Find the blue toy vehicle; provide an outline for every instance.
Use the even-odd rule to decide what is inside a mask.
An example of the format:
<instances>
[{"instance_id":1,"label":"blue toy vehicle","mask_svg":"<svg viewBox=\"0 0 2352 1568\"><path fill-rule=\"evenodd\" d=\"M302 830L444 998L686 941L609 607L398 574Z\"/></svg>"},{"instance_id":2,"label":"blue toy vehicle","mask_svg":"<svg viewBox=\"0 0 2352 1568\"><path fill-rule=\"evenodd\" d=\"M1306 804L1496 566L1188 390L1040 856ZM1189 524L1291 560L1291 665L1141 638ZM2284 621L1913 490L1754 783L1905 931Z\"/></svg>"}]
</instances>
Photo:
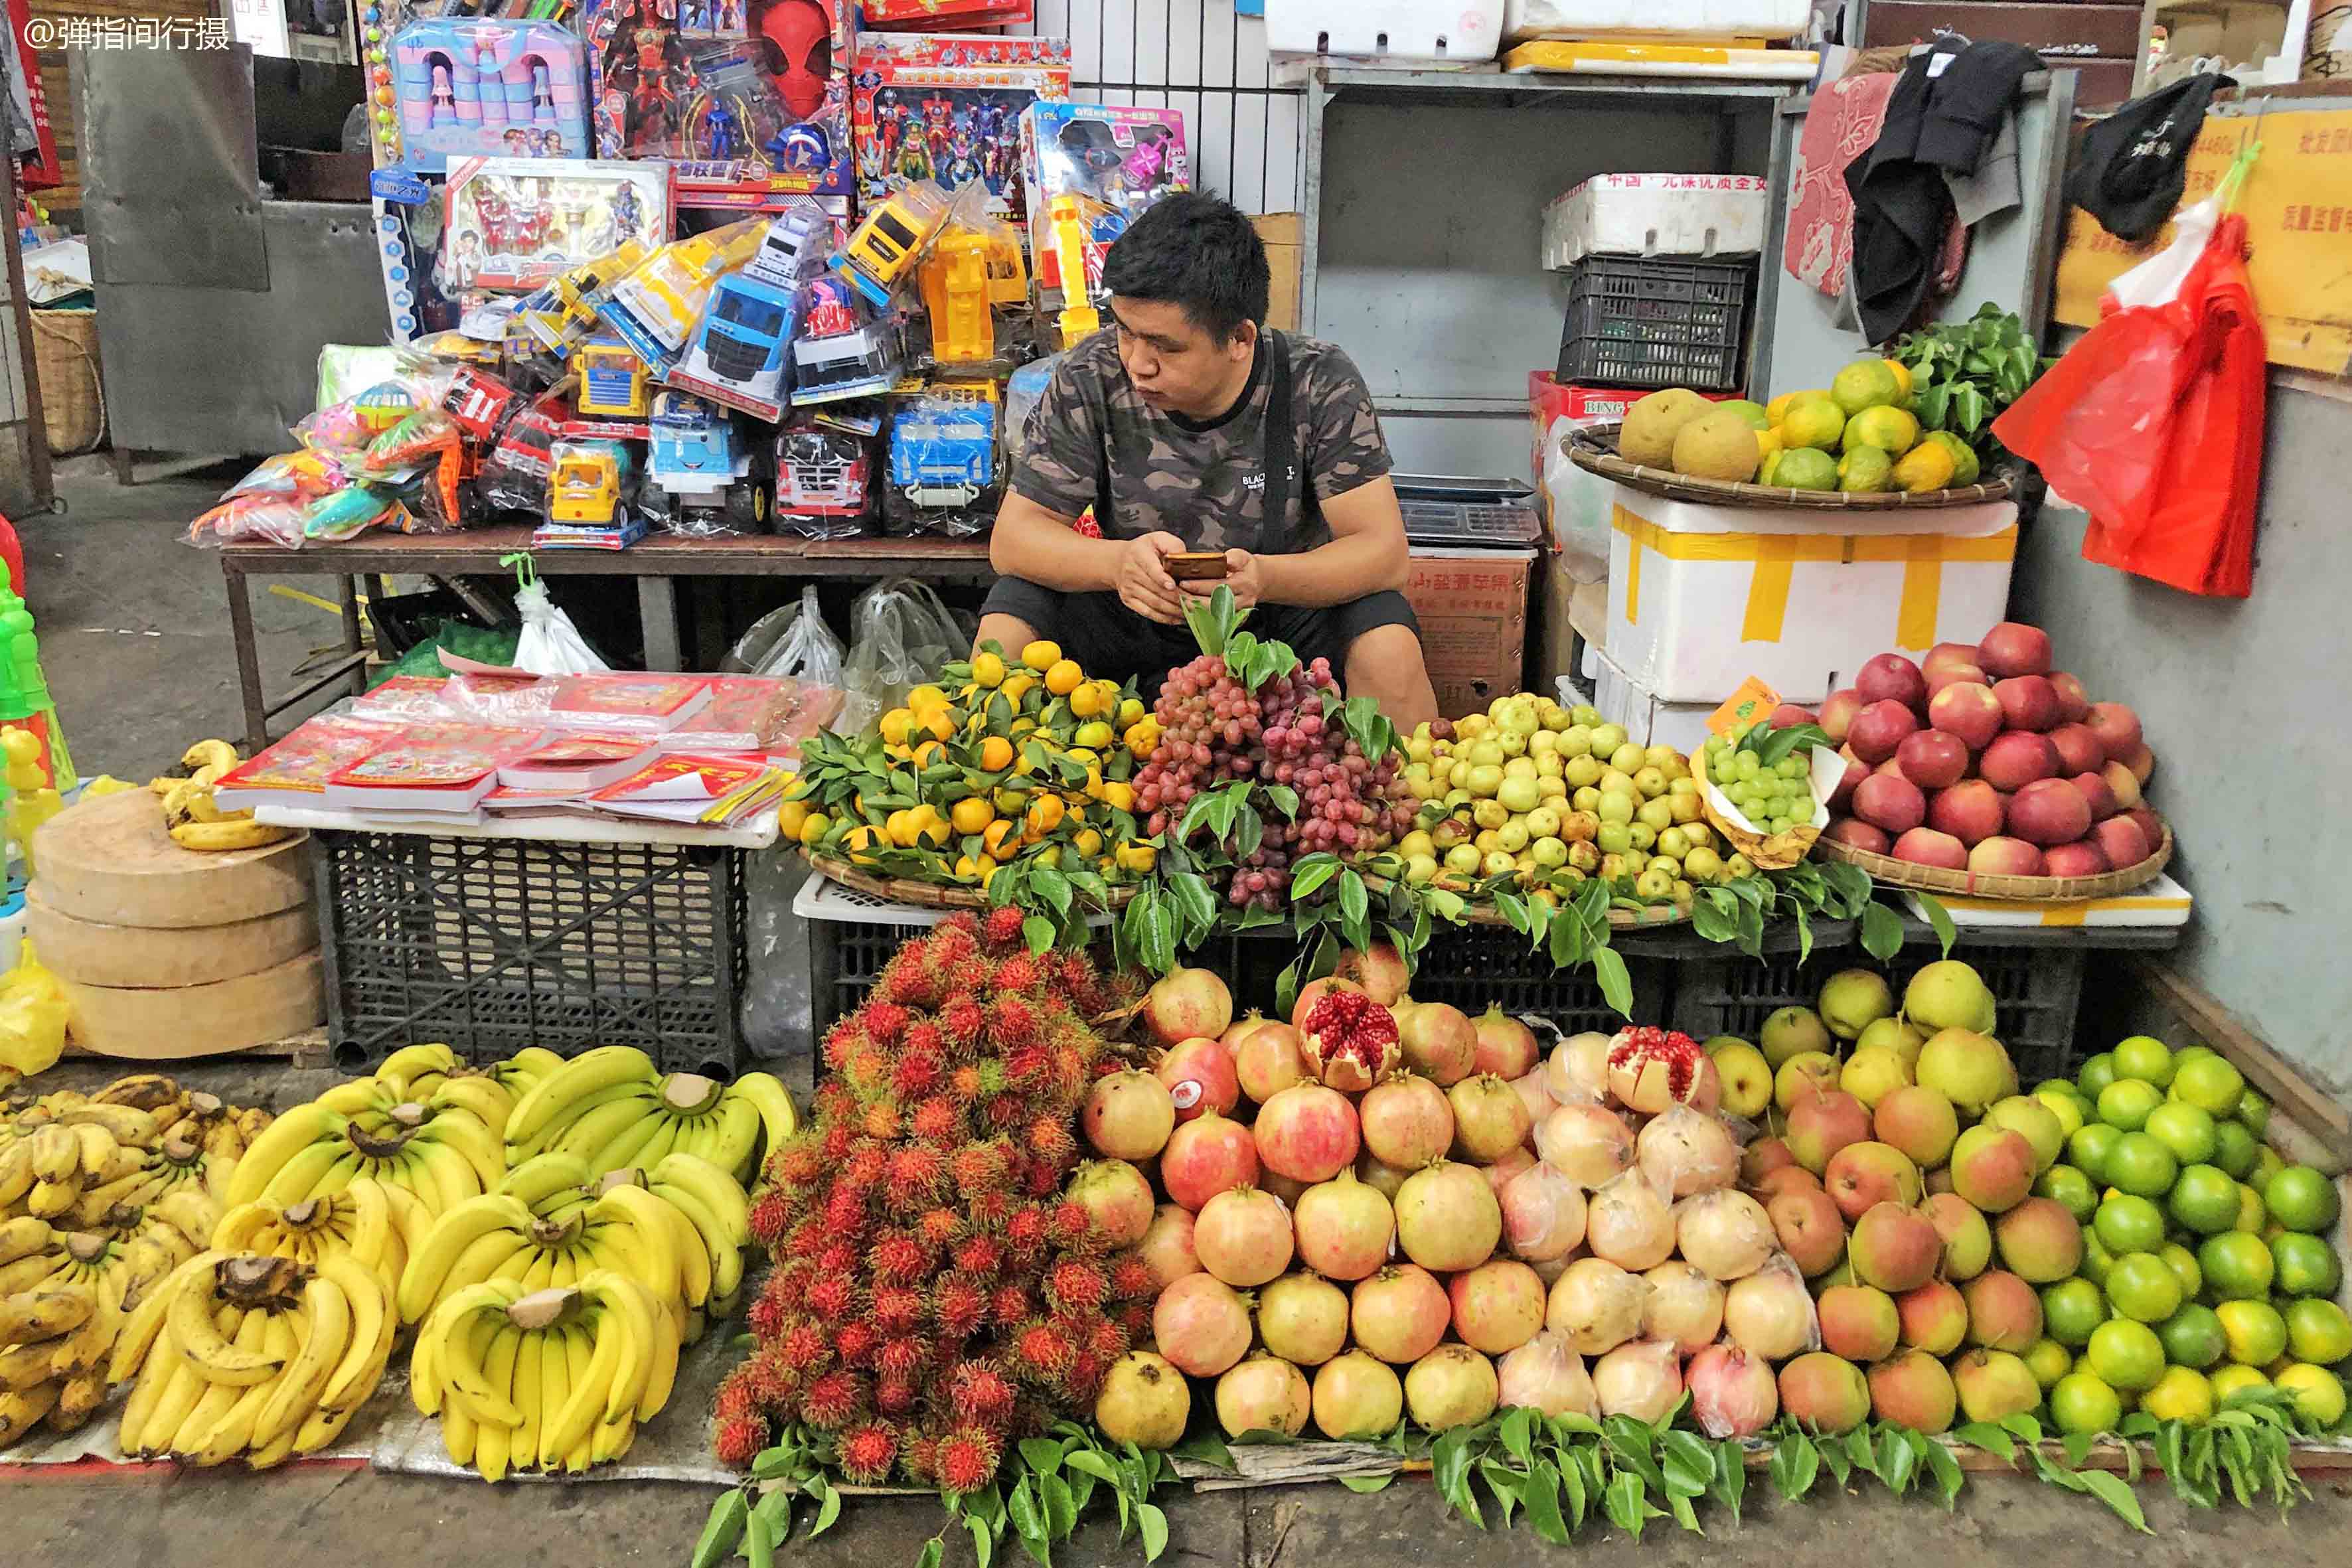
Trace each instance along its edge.
<instances>
[{"instance_id":1,"label":"blue toy vehicle","mask_svg":"<svg viewBox=\"0 0 2352 1568\"><path fill-rule=\"evenodd\" d=\"M765 525L770 512L770 488L765 479L756 473L753 455L725 412L689 394L667 389L656 396L651 417L647 485L667 496L678 521L698 520L745 529Z\"/></svg>"},{"instance_id":2,"label":"blue toy vehicle","mask_svg":"<svg viewBox=\"0 0 2352 1568\"><path fill-rule=\"evenodd\" d=\"M950 509L971 506L992 486L996 435L996 410L991 402L924 396L912 399L900 408L892 425L890 483L911 506L924 509Z\"/></svg>"}]
</instances>

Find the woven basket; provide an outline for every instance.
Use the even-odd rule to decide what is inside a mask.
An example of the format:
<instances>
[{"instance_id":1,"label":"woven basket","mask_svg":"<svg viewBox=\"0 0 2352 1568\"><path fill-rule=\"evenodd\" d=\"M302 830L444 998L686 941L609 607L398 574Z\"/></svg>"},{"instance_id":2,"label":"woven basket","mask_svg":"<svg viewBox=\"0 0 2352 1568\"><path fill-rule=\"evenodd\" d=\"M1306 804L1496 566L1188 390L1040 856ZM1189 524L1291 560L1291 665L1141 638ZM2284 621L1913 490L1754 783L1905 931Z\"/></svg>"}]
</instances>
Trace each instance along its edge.
<instances>
[{"instance_id":1,"label":"woven basket","mask_svg":"<svg viewBox=\"0 0 2352 1568\"><path fill-rule=\"evenodd\" d=\"M1633 463L1618 455L1615 445L1619 425L1608 424L1580 428L1567 438L1567 453L1578 468L1661 498L1705 504L1758 508L1853 510L1934 510L2007 500L2012 492L2008 480L2000 479L1926 492L1866 492L1819 491L1701 479Z\"/></svg>"},{"instance_id":2,"label":"woven basket","mask_svg":"<svg viewBox=\"0 0 2352 1568\"><path fill-rule=\"evenodd\" d=\"M2143 886L2165 868L2174 851L2174 837L2168 824L2161 843L2150 856L2136 866L2087 878L2027 877L1973 873L1917 865L1858 848L1825 837L1819 840L1815 849L1824 858L1859 866L1881 884L1954 896L2026 901L2067 901L2117 897Z\"/></svg>"},{"instance_id":3,"label":"woven basket","mask_svg":"<svg viewBox=\"0 0 2352 1568\"><path fill-rule=\"evenodd\" d=\"M1608 910L1609 924L1615 930L1648 929L1688 922L1690 916L1672 904L1648 904L1636 910L1613 905ZM1506 917L1490 903L1466 901L1462 919L1465 924L1514 930ZM1363 879L1369 891L1385 895L1392 885L1389 879L1367 874Z\"/></svg>"},{"instance_id":4,"label":"woven basket","mask_svg":"<svg viewBox=\"0 0 2352 1568\"><path fill-rule=\"evenodd\" d=\"M901 878L880 876L803 847L799 851L814 868L835 882L881 899L912 906L983 911L992 907L986 892L978 887L947 886ZM1108 908L1116 911L1133 899L1136 889L1123 886L1110 890Z\"/></svg>"},{"instance_id":5,"label":"woven basket","mask_svg":"<svg viewBox=\"0 0 2352 1568\"><path fill-rule=\"evenodd\" d=\"M105 410L100 380L95 310L37 310L30 312L47 440L51 454L61 457L85 451L97 446L105 430Z\"/></svg>"}]
</instances>

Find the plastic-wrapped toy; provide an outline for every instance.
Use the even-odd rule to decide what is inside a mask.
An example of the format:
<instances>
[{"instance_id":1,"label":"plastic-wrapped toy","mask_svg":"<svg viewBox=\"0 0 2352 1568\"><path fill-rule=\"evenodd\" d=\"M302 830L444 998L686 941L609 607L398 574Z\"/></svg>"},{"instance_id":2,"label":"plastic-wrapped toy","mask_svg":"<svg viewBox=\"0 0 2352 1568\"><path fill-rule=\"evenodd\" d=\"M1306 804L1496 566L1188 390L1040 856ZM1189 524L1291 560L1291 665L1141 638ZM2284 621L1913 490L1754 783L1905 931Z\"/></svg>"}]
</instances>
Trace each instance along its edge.
<instances>
[{"instance_id":1,"label":"plastic-wrapped toy","mask_svg":"<svg viewBox=\"0 0 2352 1568\"><path fill-rule=\"evenodd\" d=\"M523 290L547 283L568 269L610 254L626 243L657 247L670 237L672 196L670 174L667 164L504 157L452 160L447 185L440 281L445 289Z\"/></svg>"},{"instance_id":2,"label":"plastic-wrapped toy","mask_svg":"<svg viewBox=\"0 0 2352 1568\"><path fill-rule=\"evenodd\" d=\"M929 323L933 359L940 364L973 363L993 358L995 350L992 305L1026 302L1026 279L1018 232L1009 225L989 218L971 227L957 222L940 237L918 272L922 300Z\"/></svg>"},{"instance_id":3,"label":"plastic-wrapped toy","mask_svg":"<svg viewBox=\"0 0 2352 1568\"><path fill-rule=\"evenodd\" d=\"M872 207L839 257L835 258L833 268L877 306L887 303L895 286L919 264L950 214L950 197L937 184L927 180L897 192Z\"/></svg>"},{"instance_id":4,"label":"plastic-wrapped toy","mask_svg":"<svg viewBox=\"0 0 2352 1568\"><path fill-rule=\"evenodd\" d=\"M547 515L551 522L611 526L625 521L624 491L635 468L629 448L617 441L595 440L559 440L553 445Z\"/></svg>"},{"instance_id":5,"label":"plastic-wrapped toy","mask_svg":"<svg viewBox=\"0 0 2352 1568\"><path fill-rule=\"evenodd\" d=\"M860 195L870 205L908 185L933 179L950 190L976 189L984 211L1018 220L1025 211L1018 129L1023 111L1037 100L1067 99L1071 84L1068 42L1046 37L950 37L868 33L859 36L851 108Z\"/></svg>"},{"instance_id":6,"label":"plastic-wrapped toy","mask_svg":"<svg viewBox=\"0 0 2352 1568\"><path fill-rule=\"evenodd\" d=\"M645 417L650 405L650 389L646 365L630 346L614 337L597 337L579 345L572 358L579 380L573 405L580 414L632 419Z\"/></svg>"},{"instance_id":7,"label":"plastic-wrapped toy","mask_svg":"<svg viewBox=\"0 0 2352 1568\"><path fill-rule=\"evenodd\" d=\"M894 497L919 510L962 510L977 501L994 483L998 410L992 395L966 387L936 387L898 403L891 428L890 480Z\"/></svg>"},{"instance_id":8,"label":"plastic-wrapped toy","mask_svg":"<svg viewBox=\"0 0 2352 1568\"><path fill-rule=\"evenodd\" d=\"M479 443L491 442L518 404L518 395L509 384L492 374L469 364L459 367L441 406L468 439Z\"/></svg>"},{"instance_id":9,"label":"plastic-wrapped toy","mask_svg":"<svg viewBox=\"0 0 2352 1568\"><path fill-rule=\"evenodd\" d=\"M1076 196L1087 220L1084 252L1089 281L1099 277L1103 253L1141 212L1168 194L1189 188L1190 170L1184 115L1178 110L1041 100L1022 114L1021 137L1024 180L1031 195L1030 240L1037 255L1040 292L1048 307L1063 303L1053 213L1057 197Z\"/></svg>"},{"instance_id":10,"label":"plastic-wrapped toy","mask_svg":"<svg viewBox=\"0 0 2352 1568\"><path fill-rule=\"evenodd\" d=\"M849 537L862 532L869 504L872 462L868 439L810 416L795 416L786 422L774 439L776 531L817 539Z\"/></svg>"},{"instance_id":11,"label":"plastic-wrapped toy","mask_svg":"<svg viewBox=\"0 0 2352 1568\"><path fill-rule=\"evenodd\" d=\"M820 216L803 210L783 214L770 224L757 252L742 269L719 279L689 350L668 378L672 383L772 423L780 416L789 394L786 384L798 288L823 268L824 227Z\"/></svg>"},{"instance_id":12,"label":"plastic-wrapped toy","mask_svg":"<svg viewBox=\"0 0 2352 1568\"><path fill-rule=\"evenodd\" d=\"M654 252L644 264L619 280L598 310L604 326L623 339L657 376L665 376L687 346L720 276L743 265L759 247L767 225L754 217L667 245Z\"/></svg>"},{"instance_id":13,"label":"plastic-wrapped toy","mask_svg":"<svg viewBox=\"0 0 2352 1568\"><path fill-rule=\"evenodd\" d=\"M800 326L793 345L793 403L796 407L885 392L896 382L902 353L898 317L876 313L862 298L838 278L827 276L803 284L798 300Z\"/></svg>"},{"instance_id":14,"label":"plastic-wrapped toy","mask_svg":"<svg viewBox=\"0 0 2352 1568\"><path fill-rule=\"evenodd\" d=\"M651 248L641 241L631 238L605 255L570 268L546 285L547 303L543 309L530 310L532 300L517 309L540 349L561 353L593 331L597 318L596 306L620 280L643 265Z\"/></svg>"},{"instance_id":15,"label":"plastic-wrapped toy","mask_svg":"<svg viewBox=\"0 0 2352 1568\"><path fill-rule=\"evenodd\" d=\"M1091 281L1087 272L1087 231L1079 197L1056 195L1049 205L1048 218L1053 238L1052 250L1063 285L1065 304L1057 319L1060 348L1068 349L1100 330L1100 313L1092 302ZM1079 287L1068 287L1074 280Z\"/></svg>"},{"instance_id":16,"label":"plastic-wrapped toy","mask_svg":"<svg viewBox=\"0 0 2352 1568\"><path fill-rule=\"evenodd\" d=\"M667 531L704 535L751 531L766 523L769 505L768 484L755 470L755 456L725 412L683 391L666 390L656 398L652 417L646 479L648 510L659 506Z\"/></svg>"}]
</instances>

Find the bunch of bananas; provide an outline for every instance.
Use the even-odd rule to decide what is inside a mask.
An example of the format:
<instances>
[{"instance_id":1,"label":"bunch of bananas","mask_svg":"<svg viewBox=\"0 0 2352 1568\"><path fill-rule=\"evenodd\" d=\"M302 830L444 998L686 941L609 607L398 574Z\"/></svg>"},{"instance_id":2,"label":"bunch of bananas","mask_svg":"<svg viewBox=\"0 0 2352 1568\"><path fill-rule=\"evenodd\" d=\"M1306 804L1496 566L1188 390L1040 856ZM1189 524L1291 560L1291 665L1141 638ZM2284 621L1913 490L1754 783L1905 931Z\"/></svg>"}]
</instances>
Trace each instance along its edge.
<instances>
[{"instance_id":1,"label":"bunch of bananas","mask_svg":"<svg viewBox=\"0 0 2352 1568\"><path fill-rule=\"evenodd\" d=\"M122 1227L110 1232L58 1232L40 1217L25 1215L0 1224L0 1447L13 1442L44 1418L54 1431L71 1431L86 1422L105 1396L109 1358L125 1324L125 1310L199 1251L204 1233L188 1235L217 1214L200 1192L187 1191L167 1197L158 1211L118 1212Z\"/></svg>"},{"instance_id":2,"label":"bunch of bananas","mask_svg":"<svg viewBox=\"0 0 2352 1568\"><path fill-rule=\"evenodd\" d=\"M436 1308L419 1333L412 1363L410 1394L421 1413L440 1415L444 1444L455 1462L470 1465L492 1483L518 1468L578 1473L627 1453L639 1423L657 1414L670 1397L680 1343L659 1301L637 1280L614 1270L597 1268L568 1288L527 1291L516 1279L489 1279L452 1293Z\"/></svg>"},{"instance_id":3,"label":"bunch of bananas","mask_svg":"<svg viewBox=\"0 0 2352 1568\"><path fill-rule=\"evenodd\" d=\"M16 1105L0 1119L0 1218L17 1212L59 1222L62 1227L89 1229L102 1226L113 1208L142 1209L184 1184L219 1197L249 1140L268 1127L270 1117L258 1108L237 1110L207 1093L191 1093L163 1074L143 1074L121 1079L91 1096L64 1089Z\"/></svg>"},{"instance_id":4,"label":"bunch of bananas","mask_svg":"<svg viewBox=\"0 0 2352 1568\"><path fill-rule=\"evenodd\" d=\"M183 1264L131 1312L107 1371L110 1382L137 1381L123 1411L119 1444L125 1454L163 1455L200 1467L241 1458L254 1469L267 1468L331 1444L381 1381L399 1325L383 1280L353 1255L333 1253L308 1268L292 1259L206 1251Z\"/></svg>"},{"instance_id":5,"label":"bunch of bananas","mask_svg":"<svg viewBox=\"0 0 2352 1568\"><path fill-rule=\"evenodd\" d=\"M226 1213L213 1233L211 1246L219 1251L285 1258L310 1267L331 1257L350 1256L378 1276L388 1297L395 1292L410 1255L420 1249L436 1221L420 1198L406 1189L360 1176L339 1192L280 1205L266 1196Z\"/></svg>"},{"instance_id":6,"label":"bunch of bananas","mask_svg":"<svg viewBox=\"0 0 2352 1568\"><path fill-rule=\"evenodd\" d=\"M512 1281L526 1294L567 1288L599 1269L621 1274L642 1285L665 1311L669 1331L683 1342L698 1341L710 1319L730 1312L741 1279L746 1200L732 1176L696 1156L672 1154L652 1177L631 1170L592 1178L577 1157L549 1151L511 1172L501 1190L458 1205L439 1218L414 1253L400 1283L397 1304L404 1321L424 1321L448 1298L487 1281Z\"/></svg>"},{"instance_id":7,"label":"bunch of bananas","mask_svg":"<svg viewBox=\"0 0 2352 1568\"><path fill-rule=\"evenodd\" d=\"M361 1177L404 1188L437 1215L498 1184L508 1164L499 1132L511 1099L495 1078L485 1074L443 1075L423 1084L373 1077L352 1080L281 1115L239 1161L224 1196L232 1208L266 1197L283 1207L314 1197L332 1196ZM423 1089L425 1100L394 1097Z\"/></svg>"},{"instance_id":8,"label":"bunch of bananas","mask_svg":"<svg viewBox=\"0 0 2352 1568\"><path fill-rule=\"evenodd\" d=\"M258 824L249 809L225 813L214 802L214 783L239 764L242 760L235 747L225 740L208 739L186 749L180 765L192 771L185 776L160 776L150 781L149 789L160 798L166 828L174 842L190 850L211 852L259 847L292 836L294 829Z\"/></svg>"},{"instance_id":9,"label":"bunch of bananas","mask_svg":"<svg viewBox=\"0 0 2352 1568\"><path fill-rule=\"evenodd\" d=\"M579 1157L593 1175L631 1166L652 1167L673 1151L698 1156L750 1185L764 1152L797 1131L797 1114L782 1084L768 1073L750 1072L725 1085L694 1073L661 1074L646 1053L635 1047L614 1046L592 1048L545 1075L517 1100L505 1130L508 1161L514 1165L551 1150Z\"/></svg>"}]
</instances>

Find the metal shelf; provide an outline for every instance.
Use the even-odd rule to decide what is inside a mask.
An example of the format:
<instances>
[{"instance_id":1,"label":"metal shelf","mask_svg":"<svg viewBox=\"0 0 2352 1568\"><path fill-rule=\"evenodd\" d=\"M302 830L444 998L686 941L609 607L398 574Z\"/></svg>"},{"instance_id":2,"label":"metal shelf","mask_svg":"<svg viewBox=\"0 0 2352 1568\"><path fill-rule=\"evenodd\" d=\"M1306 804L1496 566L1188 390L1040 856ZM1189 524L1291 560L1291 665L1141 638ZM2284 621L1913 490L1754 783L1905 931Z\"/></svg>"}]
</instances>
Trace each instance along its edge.
<instances>
[{"instance_id":1,"label":"metal shelf","mask_svg":"<svg viewBox=\"0 0 2352 1568\"><path fill-rule=\"evenodd\" d=\"M1433 101L1459 101L1465 94L1485 94L1499 108L1516 108L1570 100L1590 100L1599 106L1637 100L1654 108L1660 99L1685 102L1695 111L1734 112L1757 109L1802 89L1800 82L1431 70L1395 70L1362 68L1318 68L1311 73L1314 86L1333 102L1360 98L1395 101L1424 98Z\"/></svg>"}]
</instances>

